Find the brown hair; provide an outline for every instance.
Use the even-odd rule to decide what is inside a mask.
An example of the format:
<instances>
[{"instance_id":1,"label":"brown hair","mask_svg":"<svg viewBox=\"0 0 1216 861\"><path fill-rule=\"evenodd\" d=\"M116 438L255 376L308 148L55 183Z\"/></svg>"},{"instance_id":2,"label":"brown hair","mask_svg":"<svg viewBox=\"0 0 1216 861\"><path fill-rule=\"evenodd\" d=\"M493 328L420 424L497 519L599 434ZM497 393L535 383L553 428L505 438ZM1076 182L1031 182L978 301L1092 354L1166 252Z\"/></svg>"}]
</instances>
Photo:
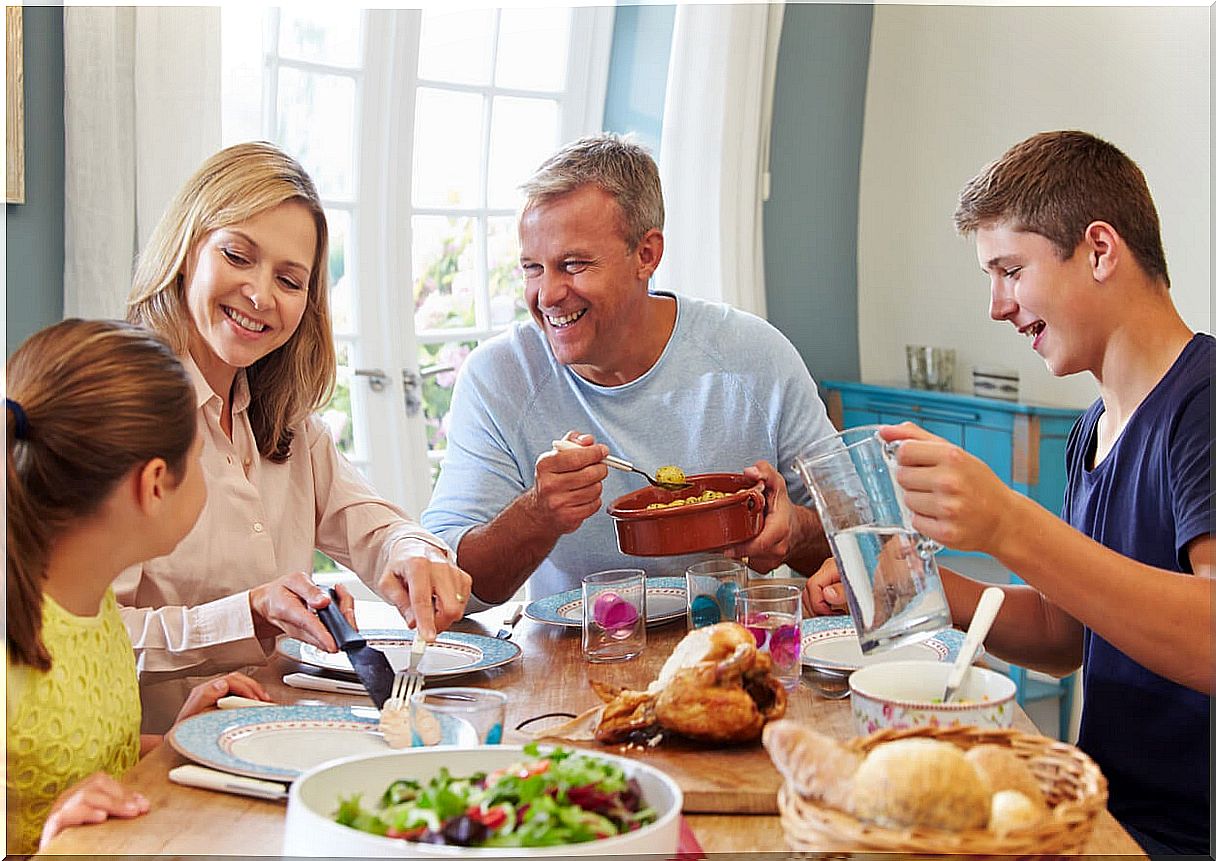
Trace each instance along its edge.
<instances>
[{"instance_id":1,"label":"brown hair","mask_svg":"<svg viewBox=\"0 0 1216 861\"><path fill-rule=\"evenodd\" d=\"M191 250L213 230L243 222L288 201L299 201L309 209L316 225L317 243L312 264L305 312L297 329L287 343L245 369L251 398L248 414L260 454L275 463L287 460L294 434L291 427L327 402L336 380L336 362L328 299L328 232L323 207L315 185L297 161L272 144L260 141L233 145L211 156L180 190L161 219L139 259L128 301L128 319L163 334L179 355L185 355L194 326L186 304L183 272Z\"/></svg>"},{"instance_id":2,"label":"brown hair","mask_svg":"<svg viewBox=\"0 0 1216 861\"><path fill-rule=\"evenodd\" d=\"M532 176L519 187L527 195L523 211L588 184L597 186L615 199L620 209L622 234L631 250L636 247L648 230L663 228L665 214L658 168L649 152L628 136L620 137L610 132L586 137L565 146L544 162Z\"/></svg>"},{"instance_id":3,"label":"brown hair","mask_svg":"<svg viewBox=\"0 0 1216 861\"><path fill-rule=\"evenodd\" d=\"M1144 176L1137 165L1115 146L1088 133L1077 131L1056 131L1037 134L1015 145L963 186L954 216L955 228L964 235L996 223L1007 223L1019 230L1038 233L1052 242L1062 259L1069 259L1084 236L1086 228L1095 221L1106 221L1120 234L1144 272L1170 286L1158 215Z\"/></svg>"},{"instance_id":4,"label":"brown hair","mask_svg":"<svg viewBox=\"0 0 1216 861\"><path fill-rule=\"evenodd\" d=\"M118 321L69 319L34 334L15 351L6 364L8 398L16 403L6 409L7 476L6 523L7 643L11 660L44 670L50 668L50 656L41 640L42 589L51 542L77 519L91 515L103 503L126 474L155 457L164 459L174 480L180 480L197 431L194 384L166 342L147 330Z\"/></svg>"}]
</instances>

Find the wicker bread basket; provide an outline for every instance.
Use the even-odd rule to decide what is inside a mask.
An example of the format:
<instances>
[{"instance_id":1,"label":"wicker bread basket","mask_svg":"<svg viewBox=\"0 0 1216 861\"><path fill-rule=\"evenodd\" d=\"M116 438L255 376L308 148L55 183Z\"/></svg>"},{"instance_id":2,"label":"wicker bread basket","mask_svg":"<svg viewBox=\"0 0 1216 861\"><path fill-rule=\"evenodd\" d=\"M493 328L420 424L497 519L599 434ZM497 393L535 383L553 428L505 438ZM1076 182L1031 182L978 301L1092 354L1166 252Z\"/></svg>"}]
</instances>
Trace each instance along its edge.
<instances>
[{"instance_id":1,"label":"wicker bread basket","mask_svg":"<svg viewBox=\"0 0 1216 861\"><path fill-rule=\"evenodd\" d=\"M883 730L843 743L848 747L863 753L882 743L907 738L929 738L950 742L965 750L980 744L995 744L1009 748L1028 763L1051 809L1051 815L1036 827L999 836L986 830L950 831L926 828L889 829L860 820L849 814L801 796L786 781L777 796L786 842L794 850L827 851L857 851L998 856L1073 854L1081 852L1107 799L1107 781L1091 758L1073 746L1042 737L1011 730L958 726L946 728L924 727L901 730Z\"/></svg>"}]
</instances>

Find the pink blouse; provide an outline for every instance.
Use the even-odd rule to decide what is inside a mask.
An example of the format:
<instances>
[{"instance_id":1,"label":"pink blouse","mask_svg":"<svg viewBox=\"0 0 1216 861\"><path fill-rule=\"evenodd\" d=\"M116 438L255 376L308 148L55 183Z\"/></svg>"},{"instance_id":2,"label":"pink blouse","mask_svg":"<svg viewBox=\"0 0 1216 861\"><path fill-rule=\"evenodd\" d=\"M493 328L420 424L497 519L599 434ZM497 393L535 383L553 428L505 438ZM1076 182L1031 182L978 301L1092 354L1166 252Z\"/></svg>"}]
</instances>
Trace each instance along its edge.
<instances>
[{"instance_id":1,"label":"pink blouse","mask_svg":"<svg viewBox=\"0 0 1216 861\"><path fill-rule=\"evenodd\" d=\"M383 499L337 449L324 424L314 415L297 426L291 455L285 463L272 463L259 455L247 412L249 393L244 372L238 373L233 394L233 433L230 441L220 426L221 397L215 394L192 359L182 360L194 379L198 406L198 431L203 437L201 463L207 484L208 498L197 523L172 553L124 571L113 585L135 650L144 699L145 731L160 731L169 724L196 678L264 662L275 643L256 639L248 591L287 573L312 571L314 547L353 570L373 589L397 541L423 541L454 563L455 554L399 508Z\"/></svg>"}]
</instances>

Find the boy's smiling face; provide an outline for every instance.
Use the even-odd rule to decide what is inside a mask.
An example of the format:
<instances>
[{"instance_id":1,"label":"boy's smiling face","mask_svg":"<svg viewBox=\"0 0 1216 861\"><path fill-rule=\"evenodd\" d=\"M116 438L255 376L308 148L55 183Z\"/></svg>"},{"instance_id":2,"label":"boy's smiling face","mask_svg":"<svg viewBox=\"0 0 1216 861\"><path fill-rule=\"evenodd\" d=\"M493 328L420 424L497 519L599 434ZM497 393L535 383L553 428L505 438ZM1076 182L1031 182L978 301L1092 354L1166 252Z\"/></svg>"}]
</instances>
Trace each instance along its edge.
<instances>
[{"instance_id":1,"label":"boy's smiling face","mask_svg":"<svg viewBox=\"0 0 1216 861\"><path fill-rule=\"evenodd\" d=\"M1094 277L1092 248L1085 242L1080 243L1068 259L1062 260L1055 245L1042 235L1017 229L1007 224L993 224L976 230L977 255L981 269L989 276L991 293L990 315L993 320L1008 322L1026 337L1054 375L1063 376L1098 368L1102 353L1098 322L1101 315L1101 289Z\"/></svg>"}]
</instances>

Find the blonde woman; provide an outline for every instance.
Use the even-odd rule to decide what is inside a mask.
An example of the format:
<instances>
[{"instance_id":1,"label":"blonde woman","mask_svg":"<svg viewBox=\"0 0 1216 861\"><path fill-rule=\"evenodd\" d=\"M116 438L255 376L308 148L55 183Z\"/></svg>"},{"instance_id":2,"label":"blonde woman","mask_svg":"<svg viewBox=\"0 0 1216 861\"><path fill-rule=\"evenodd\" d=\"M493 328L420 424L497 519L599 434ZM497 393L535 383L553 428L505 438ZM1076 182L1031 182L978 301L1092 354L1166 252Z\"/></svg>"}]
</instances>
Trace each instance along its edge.
<instances>
[{"instance_id":1,"label":"blonde woman","mask_svg":"<svg viewBox=\"0 0 1216 861\"><path fill-rule=\"evenodd\" d=\"M158 332L171 343L194 381L209 499L196 526L173 553L123 573L116 588L142 672L146 728L151 732L179 708L190 678L264 661L280 631L331 652L336 646L313 612L330 600L309 578L314 547L353 569L429 640L463 615L471 579L454 564L454 554L397 507L383 500L339 453L315 410L326 402L334 384L336 363L327 296L328 229L315 185L296 161L266 142L229 147L208 159L172 201L139 261L128 303L128 319ZM340 608L353 621L353 599L340 589Z\"/></svg>"}]
</instances>

